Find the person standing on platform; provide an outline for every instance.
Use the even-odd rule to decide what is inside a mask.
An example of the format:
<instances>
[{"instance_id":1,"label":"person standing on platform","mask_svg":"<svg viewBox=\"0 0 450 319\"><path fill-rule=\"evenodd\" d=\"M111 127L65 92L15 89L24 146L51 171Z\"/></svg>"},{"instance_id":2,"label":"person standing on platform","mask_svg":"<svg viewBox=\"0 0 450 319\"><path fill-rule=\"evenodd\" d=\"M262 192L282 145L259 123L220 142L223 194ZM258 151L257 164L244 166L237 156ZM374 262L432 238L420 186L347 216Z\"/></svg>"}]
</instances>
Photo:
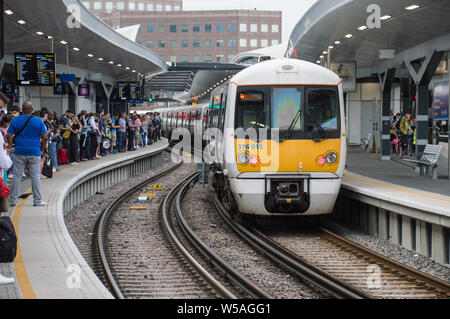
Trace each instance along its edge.
<instances>
[{"instance_id":1,"label":"person standing on platform","mask_svg":"<svg viewBox=\"0 0 450 319\"><path fill-rule=\"evenodd\" d=\"M118 121L118 124L120 128L119 127L117 131L118 137L118 152L125 152L125 143L127 128L127 124L126 113L122 113L122 114Z\"/></svg>"},{"instance_id":2,"label":"person standing on platform","mask_svg":"<svg viewBox=\"0 0 450 319\"><path fill-rule=\"evenodd\" d=\"M59 129L63 138L63 146L67 151L67 155L69 159L71 157L70 150L70 128L72 124L70 119L71 119L74 114L71 110L67 110L65 114L59 120Z\"/></svg>"},{"instance_id":3,"label":"person standing on platform","mask_svg":"<svg viewBox=\"0 0 450 319\"><path fill-rule=\"evenodd\" d=\"M6 184L7 184L7 180L5 177L5 173L12 165L12 161L7 152L4 148L4 141L3 134L0 134L0 160L1 178L4 178ZM15 279L6 277L4 275L0 274L0 284L7 284L14 283ZM0 91L0 108L2 108L7 104L9 103L9 99L2 93Z\"/></svg>"},{"instance_id":4,"label":"person standing on platform","mask_svg":"<svg viewBox=\"0 0 450 319\"><path fill-rule=\"evenodd\" d=\"M45 150L48 140L46 127L44 123L40 118L32 116L33 108L31 102L24 102L22 109L23 114L13 119L8 129L8 133L6 137L9 148L13 149L13 135L15 139L14 144L14 163L13 176L11 187L11 206L15 206L18 201L18 195L20 190L21 178L25 168L29 169L32 184L33 202L33 206L44 206L47 204L42 200L41 193L41 178L40 169L41 153Z\"/></svg>"}]
</instances>

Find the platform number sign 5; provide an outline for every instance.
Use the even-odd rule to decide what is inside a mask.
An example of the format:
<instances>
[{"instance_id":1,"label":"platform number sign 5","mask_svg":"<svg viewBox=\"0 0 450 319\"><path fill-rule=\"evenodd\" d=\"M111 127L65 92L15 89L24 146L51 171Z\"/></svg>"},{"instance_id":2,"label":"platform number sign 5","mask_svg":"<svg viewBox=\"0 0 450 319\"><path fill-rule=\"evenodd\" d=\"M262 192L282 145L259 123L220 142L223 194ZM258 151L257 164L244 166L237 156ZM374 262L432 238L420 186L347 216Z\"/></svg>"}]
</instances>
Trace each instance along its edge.
<instances>
[{"instance_id":1,"label":"platform number sign 5","mask_svg":"<svg viewBox=\"0 0 450 319\"><path fill-rule=\"evenodd\" d=\"M67 265L66 272L69 274L66 280L66 284L69 289L80 289L81 287L81 270L80 266L75 264Z\"/></svg>"}]
</instances>

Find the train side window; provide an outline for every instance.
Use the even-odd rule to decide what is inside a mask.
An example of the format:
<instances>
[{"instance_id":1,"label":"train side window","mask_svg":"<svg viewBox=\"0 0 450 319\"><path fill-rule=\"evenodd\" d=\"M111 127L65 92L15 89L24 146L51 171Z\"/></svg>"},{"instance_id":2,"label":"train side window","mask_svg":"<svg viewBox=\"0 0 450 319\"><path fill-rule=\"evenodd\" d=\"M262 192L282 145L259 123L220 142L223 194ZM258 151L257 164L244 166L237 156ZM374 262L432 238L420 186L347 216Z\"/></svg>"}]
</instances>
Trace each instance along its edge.
<instances>
[{"instance_id":1,"label":"train side window","mask_svg":"<svg viewBox=\"0 0 450 319\"><path fill-rule=\"evenodd\" d=\"M225 94L223 98L223 99L221 107L221 119L219 127L219 128L222 132L224 129L225 119L226 113L227 95Z\"/></svg>"}]
</instances>

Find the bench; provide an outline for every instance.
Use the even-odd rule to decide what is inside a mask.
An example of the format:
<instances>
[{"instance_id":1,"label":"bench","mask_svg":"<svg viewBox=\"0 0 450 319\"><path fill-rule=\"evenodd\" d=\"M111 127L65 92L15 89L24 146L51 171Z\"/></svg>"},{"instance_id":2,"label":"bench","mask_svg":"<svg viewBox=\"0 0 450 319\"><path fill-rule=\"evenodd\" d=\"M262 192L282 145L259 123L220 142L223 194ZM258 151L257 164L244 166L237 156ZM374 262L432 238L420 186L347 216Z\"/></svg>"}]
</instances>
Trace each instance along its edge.
<instances>
[{"instance_id":1,"label":"bench","mask_svg":"<svg viewBox=\"0 0 450 319\"><path fill-rule=\"evenodd\" d=\"M432 179L437 179L437 166L438 168L437 162L440 156L441 151L443 146L441 145L435 145L427 144L423 153L418 156L414 158L401 158L401 160L412 163L416 163L420 169L420 175L428 176L430 167L432 170Z\"/></svg>"},{"instance_id":2,"label":"bench","mask_svg":"<svg viewBox=\"0 0 450 319\"><path fill-rule=\"evenodd\" d=\"M374 133L369 133L369 134L367 138L362 138L361 141L360 147L366 152L364 153L369 153L369 148L372 141L372 134Z\"/></svg>"}]
</instances>

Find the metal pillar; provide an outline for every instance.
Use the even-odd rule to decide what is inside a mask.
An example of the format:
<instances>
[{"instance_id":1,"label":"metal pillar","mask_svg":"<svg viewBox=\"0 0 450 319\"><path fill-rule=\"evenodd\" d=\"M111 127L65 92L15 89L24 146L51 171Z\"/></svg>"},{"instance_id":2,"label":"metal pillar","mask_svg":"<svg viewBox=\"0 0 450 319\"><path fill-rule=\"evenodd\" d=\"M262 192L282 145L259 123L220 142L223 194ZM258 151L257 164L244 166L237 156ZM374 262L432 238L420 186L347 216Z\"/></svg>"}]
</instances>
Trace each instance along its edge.
<instances>
[{"instance_id":1,"label":"metal pillar","mask_svg":"<svg viewBox=\"0 0 450 319\"><path fill-rule=\"evenodd\" d=\"M411 107L412 100L411 93L411 78L409 77L407 78L402 78L401 82L402 96L403 103L403 107L401 111L403 113L410 113L412 108Z\"/></svg>"},{"instance_id":2,"label":"metal pillar","mask_svg":"<svg viewBox=\"0 0 450 319\"><path fill-rule=\"evenodd\" d=\"M425 60L424 63L427 63L424 71L421 77L417 79L418 81L417 86L418 84L417 92L418 92L416 112L416 130L417 134L416 143L416 155L423 152L428 141L428 134L429 136L428 125L429 115L428 111L430 106L429 91L429 85L432 78L437 68L445 53L444 51L440 52L435 51L430 58Z\"/></svg>"},{"instance_id":3,"label":"metal pillar","mask_svg":"<svg viewBox=\"0 0 450 319\"><path fill-rule=\"evenodd\" d=\"M392 87L395 77L395 68L386 70L384 78L381 84L382 84L382 160L390 160L390 125L391 117L390 113L391 107L391 97Z\"/></svg>"}]
</instances>

